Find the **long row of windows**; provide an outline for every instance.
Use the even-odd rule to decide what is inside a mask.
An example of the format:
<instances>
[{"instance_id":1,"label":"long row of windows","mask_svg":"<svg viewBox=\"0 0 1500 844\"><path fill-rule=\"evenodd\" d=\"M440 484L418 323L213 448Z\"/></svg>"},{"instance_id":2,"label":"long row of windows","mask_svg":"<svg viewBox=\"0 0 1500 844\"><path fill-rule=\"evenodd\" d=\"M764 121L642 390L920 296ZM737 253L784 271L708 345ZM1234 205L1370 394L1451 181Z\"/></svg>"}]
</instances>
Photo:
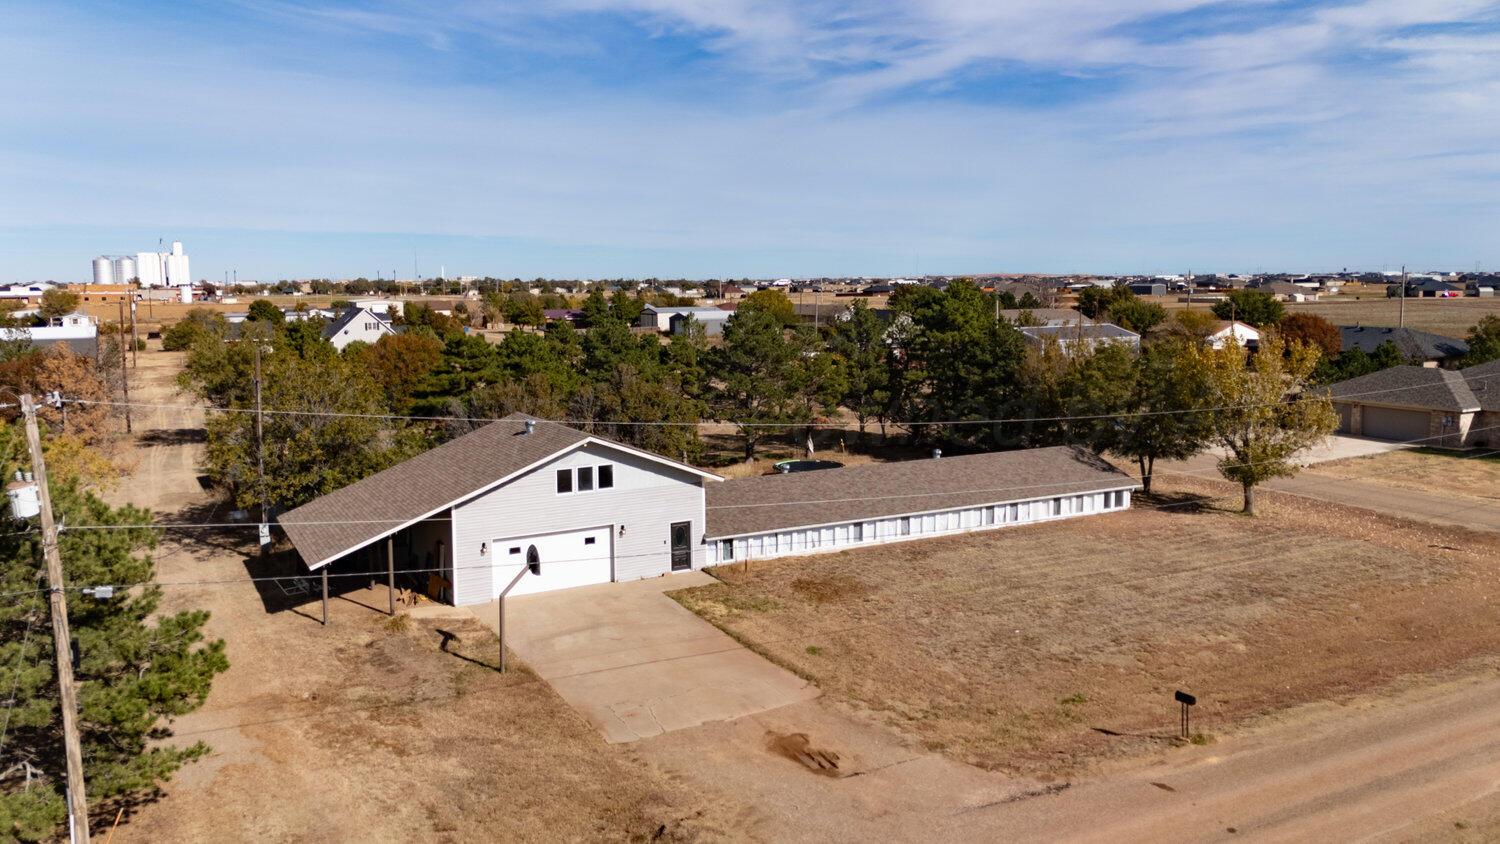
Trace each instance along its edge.
<instances>
[{"instance_id":1,"label":"long row of windows","mask_svg":"<svg viewBox=\"0 0 1500 844\"><path fill-rule=\"evenodd\" d=\"M810 528L718 541L719 562L811 552L872 541L898 541L903 538L1014 524L1123 508L1127 503L1127 494L1124 490L997 505L818 528Z\"/></svg>"},{"instance_id":2,"label":"long row of windows","mask_svg":"<svg viewBox=\"0 0 1500 844\"><path fill-rule=\"evenodd\" d=\"M610 463L596 466L585 466L574 469L560 469L556 471L556 490L558 494L580 493L612 488L614 484L613 467Z\"/></svg>"}]
</instances>

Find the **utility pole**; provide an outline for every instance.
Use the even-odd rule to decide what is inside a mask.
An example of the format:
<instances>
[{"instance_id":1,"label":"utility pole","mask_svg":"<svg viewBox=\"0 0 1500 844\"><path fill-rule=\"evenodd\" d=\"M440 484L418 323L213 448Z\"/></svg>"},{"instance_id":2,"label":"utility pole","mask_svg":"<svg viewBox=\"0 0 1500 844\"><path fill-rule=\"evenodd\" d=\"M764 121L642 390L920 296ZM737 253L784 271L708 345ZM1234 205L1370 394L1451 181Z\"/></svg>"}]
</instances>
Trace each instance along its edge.
<instances>
[{"instance_id":1,"label":"utility pole","mask_svg":"<svg viewBox=\"0 0 1500 844\"><path fill-rule=\"evenodd\" d=\"M75 844L85 844L89 841L88 815L72 664L71 639L63 583L63 576L46 470L36 418L36 409L30 394L24 394L21 399L32 469L38 488L43 552L46 568L63 727L67 780L67 787L72 839Z\"/></svg>"},{"instance_id":2,"label":"utility pole","mask_svg":"<svg viewBox=\"0 0 1500 844\"><path fill-rule=\"evenodd\" d=\"M1404 301L1406 297L1407 281L1407 273L1405 265L1402 265L1401 271L1400 294L1398 308L1398 327L1404 328Z\"/></svg>"},{"instance_id":3,"label":"utility pole","mask_svg":"<svg viewBox=\"0 0 1500 844\"><path fill-rule=\"evenodd\" d=\"M261 364L262 350L259 340L254 340L255 436L258 467L258 494L260 514L259 536L262 555L268 551L269 537L265 489L264 446L262 400L262 368Z\"/></svg>"},{"instance_id":4,"label":"utility pole","mask_svg":"<svg viewBox=\"0 0 1500 844\"><path fill-rule=\"evenodd\" d=\"M127 433L132 433L132 412L129 394L129 377L126 359L125 339L124 302L122 298L119 303L119 329L121 341L120 358L122 381L125 403L125 412Z\"/></svg>"},{"instance_id":5,"label":"utility pole","mask_svg":"<svg viewBox=\"0 0 1500 844\"><path fill-rule=\"evenodd\" d=\"M130 314L131 346L131 364L132 368L138 367L138 348L136 314L137 307L132 294L129 308Z\"/></svg>"}]
</instances>

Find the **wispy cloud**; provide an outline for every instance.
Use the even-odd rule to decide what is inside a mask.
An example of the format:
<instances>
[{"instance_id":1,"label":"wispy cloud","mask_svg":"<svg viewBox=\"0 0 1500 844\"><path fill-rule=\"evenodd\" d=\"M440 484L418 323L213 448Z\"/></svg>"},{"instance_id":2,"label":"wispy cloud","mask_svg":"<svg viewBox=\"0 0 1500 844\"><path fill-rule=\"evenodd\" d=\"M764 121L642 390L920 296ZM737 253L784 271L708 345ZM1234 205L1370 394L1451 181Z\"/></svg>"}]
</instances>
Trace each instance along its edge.
<instances>
[{"instance_id":1,"label":"wispy cloud","mask_svg":"<svg viewBox=\"0 0 1500 844\"><path fill-rule=\"evenodd\" d=\"M85 226L90 233L124 223L309 233L302 255L281 255L275 272L291 274L322 232L427 233L506 239L495 256L550 275L611 266L600 274L715 274L1005 269L1158 269L1371 263L1485 259L1497 213L1488 199L1500 162L1483 151L1500 148L1500 37L1496 3L1455 0L1359 0L1330 4L1283 0L1090 0L930 1L552 0L527 4L246 0L171 28L152 18L114 22L32 5L0 34L0 91L10 108L0 124L0 228ZM34 256L0 254L15 266L38 266ZM121 38L153 49L113 53Z\"/></svg>"}]
</instances>

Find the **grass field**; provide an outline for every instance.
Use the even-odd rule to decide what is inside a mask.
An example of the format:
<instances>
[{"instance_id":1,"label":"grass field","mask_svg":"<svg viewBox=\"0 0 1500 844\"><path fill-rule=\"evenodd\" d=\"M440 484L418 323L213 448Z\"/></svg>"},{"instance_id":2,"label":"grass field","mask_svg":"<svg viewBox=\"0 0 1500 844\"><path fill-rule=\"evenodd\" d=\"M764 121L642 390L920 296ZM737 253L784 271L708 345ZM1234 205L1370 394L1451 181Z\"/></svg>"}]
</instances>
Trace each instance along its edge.
<instances>
[{"instance_id":1,"label":"grass field","mask_svg":"<svg viewBox=\"0 0 1500 844\"><path fill-rule=\"evenodd\" d=\"M1354 479L1395 487L1489 501L1500 501L1500 456L1489 452L1467 453L1433 449L1405 449L1369 456L1318 464L1310 469L1311 474L1336 478Z\"/></svg>"},{"instance_id":2,"label":"grass field","mask_svg":"<svg viewBox=\"0 0 1500 844\"><path fill-rule=\"evenodd\" d=\"M980 766L1034 775L1063 775L1113 755L1131 754L1167 743L1176 726L1175 688L1198 694L1195 726L1211 735L1284 707L1380 689L1403 677L1474 666L1494 653L1500 639L1494 603L1500 536L1424 527L1355 510L1265 496L1262 516L1252 519L1230 512L1232 497L1211 508L1136 509L1125 513L827 555L720 568L725 583L676 593L680 602L769 657L817 683L832 697L874 714L924 744Z\"/></svg>"}]
</instances>

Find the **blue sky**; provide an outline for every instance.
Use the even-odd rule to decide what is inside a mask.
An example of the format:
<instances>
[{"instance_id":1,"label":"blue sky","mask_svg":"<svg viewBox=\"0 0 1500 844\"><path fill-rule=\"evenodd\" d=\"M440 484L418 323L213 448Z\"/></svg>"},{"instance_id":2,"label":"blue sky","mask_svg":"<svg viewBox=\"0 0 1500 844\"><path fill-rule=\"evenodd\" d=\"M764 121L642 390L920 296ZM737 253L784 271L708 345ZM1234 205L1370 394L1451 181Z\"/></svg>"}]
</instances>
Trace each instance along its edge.
<instances>
[{"instance_id":1,"label":"blue sky","mask_svg":"<svg viewBox=\"0 0 1500 844\"><path fill-rule=\"evenodd\" d=\"M923 2L808 0L547 0L510 4L455 0L34 3L10 0L0 43L0 281L85 279L93 255L147 250L160 238L184 240L199 278L262 278L446 273L531 277L735 277L1012 271L1153 272L1500 266L1500 3L1465 0L1237 0L927 0Z\"/></svg>"}]
</instances>

